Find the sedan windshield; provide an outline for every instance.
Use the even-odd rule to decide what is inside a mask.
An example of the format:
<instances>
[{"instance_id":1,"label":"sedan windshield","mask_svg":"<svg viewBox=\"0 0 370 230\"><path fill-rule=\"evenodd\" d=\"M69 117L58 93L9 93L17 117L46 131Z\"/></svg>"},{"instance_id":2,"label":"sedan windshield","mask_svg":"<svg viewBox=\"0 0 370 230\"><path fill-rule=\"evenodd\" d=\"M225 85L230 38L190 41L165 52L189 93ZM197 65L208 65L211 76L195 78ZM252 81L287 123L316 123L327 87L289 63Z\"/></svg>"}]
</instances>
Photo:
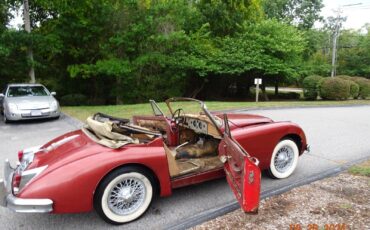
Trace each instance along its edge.
<instances>
[{"instance_id":1,"label":"sedan windshield","mask_svg":"<svg viewBox=\"0 0 370 230\"><path fill-rule=\"evenodd\" d=\"M47 96L49 95L45 87L41 86L12 86L11 88L10 86L7 95L9 97L15 97L34 96Z\"/></svg>"}]
</instances>

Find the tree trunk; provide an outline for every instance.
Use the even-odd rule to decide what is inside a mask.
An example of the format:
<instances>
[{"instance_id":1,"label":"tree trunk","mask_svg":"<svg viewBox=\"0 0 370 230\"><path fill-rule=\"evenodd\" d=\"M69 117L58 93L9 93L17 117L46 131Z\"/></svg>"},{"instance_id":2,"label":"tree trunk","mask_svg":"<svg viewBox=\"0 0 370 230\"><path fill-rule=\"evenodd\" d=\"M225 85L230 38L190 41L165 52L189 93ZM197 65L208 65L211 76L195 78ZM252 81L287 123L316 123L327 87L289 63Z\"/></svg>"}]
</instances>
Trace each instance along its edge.
<instances>
[{"instance_id":1,"label":"tree trunk","mask_svg":"<svg viewBox=\"0 0 370 230\"><path fill-rule=\"evenodd\" d=\"M264 97L265 102L266 101L270 101L269 100L266 90L265 84L261 84L260 86L262 93Z\"/></svg>"},{"instance_id":2,"label":"tree trunk","mask_svg":"<svg viewBox=\"0 0 370 230\"><path fill-rule=\"evenodd\" d=\"M116 77L116 104L118 105L123 104L122 98L121 98L119 93L121 85L121 77Z\"/></svg>"},{"instance_id":3,"label":"tree trunk","mask_svg":"<svg viewBox=\"0 0 370 230\"><path fill-rule=\"evenodd\" d=\"M29 5L28 0L24 0L24 20L25 28L26 32L30 33L31 31L30 19L29 10ZM34 83L36 82L34 69L33 64L33 54L32 47L28 47L28 58L31 63L31 66L29 72L30 79L30 83Z\"/></svg>"},{"instance_id":4,"label":"tree trunk","mask_svg":"<svg viewBox=\"0 0 370 230\"><path fill-rule=\"evenodd\" d=\"M278 78L276 78L275 81L275 96L278 96L279 92L278 85Z\"/></svg>"}]
</instances>

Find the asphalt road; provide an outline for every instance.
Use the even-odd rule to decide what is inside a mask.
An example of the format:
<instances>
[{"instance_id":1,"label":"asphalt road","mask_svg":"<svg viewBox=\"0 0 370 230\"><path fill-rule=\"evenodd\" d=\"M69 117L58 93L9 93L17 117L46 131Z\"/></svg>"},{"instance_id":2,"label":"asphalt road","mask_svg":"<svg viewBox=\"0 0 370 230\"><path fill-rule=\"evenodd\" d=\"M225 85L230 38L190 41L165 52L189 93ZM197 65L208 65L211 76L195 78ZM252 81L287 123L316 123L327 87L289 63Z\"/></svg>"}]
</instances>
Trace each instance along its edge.
<instances>
[{"instance_id":1,"label":"asphalt road","mask_svg":"<svg viewBox=\"0 0 370 230\"><path fill-rule=\"evenodd\" d=\"M240 111L268 116L277 121L291 120L300 125L305 131L312 151L303 155L300 159L295 173L289 178L282 180L273 180L263 175L262 184L262 191L275 190L285 186L352 161L370 157L370 106L350 107L306 108L247 111ZM232 193L224 179L214 181L203 184L175 190L173 196L166 198L160 198L153 203L150 209L141 219L123 226L111 226L100 220L96 213L52 215L48 214L16 214L0 207L0 225L2 229L102 229L160 229L167 228L192 217L208 211L231 203L235 201ZM59 120L5 124L0 121L0 161L8 158L15 163L17 156L17 150L29 146L41 144L65 132L76 128L76 124L62 116ZM3 165L0 165L0 173L2 177Z\"/></svg>"}]
</instances>

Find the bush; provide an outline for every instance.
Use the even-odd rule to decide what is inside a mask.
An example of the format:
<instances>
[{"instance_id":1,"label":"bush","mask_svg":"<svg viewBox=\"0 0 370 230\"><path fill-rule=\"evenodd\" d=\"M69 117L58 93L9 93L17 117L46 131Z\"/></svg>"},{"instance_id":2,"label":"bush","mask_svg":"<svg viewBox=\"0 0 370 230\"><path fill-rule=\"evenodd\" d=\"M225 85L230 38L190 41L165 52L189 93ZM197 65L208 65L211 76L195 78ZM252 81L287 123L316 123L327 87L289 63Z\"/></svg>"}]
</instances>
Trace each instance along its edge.
<instances>
[{"instance_id":1,"label":"bush","mask_svg":"<svg viewBox=\"0 0 370 230\"><path fill-rule=\"evenodd\" d=\"M68 106L73 106L86 105L87 103L87 97L85 95L81 94L69 94L61 97L60 101L61 105Z\"/></svg>"},{"instance_id":2,"label":"bush","mask_svg":"<svg viewBox=\"0 0 370 230\"><path fill-rule=\"evenodd\" d=\"M292 100L299 100L301 95L299 94L301 93L293 92L279 92L277 96L274 94L268 95L270 99L275 99Z\"/></svg>"},{"instance_id":3,"label":"bush","mask_svg":"<svg viewBox=\"0 0 370 230\"><path fill-rule=\"evenodd\" d=\"M339 75L335 77L340 78L341 78L341 79L349 81L350 87L350 96L355 99L358 98L359 94L359 85L355 82L353 77L346 75Z\"/></svg>"},{"instance_id":4,"label":"bush","mask_svg":"<svg viewBox=\"0 0 370 230\"><path fill-rule=\"evenodd\" d=\"M350 81L344 80L340 78L334 77L335 78L329 77L325 78L320 81L320 95L323 99L332 100L345 100L349 98L350 96Z\"/></svg>"},{"instance_id":5,"label":"bush","mask_svg":"<svg viewBox=\"0 0 370 230\"><path fill-rule=\"evenodd\" d=\"M303 91L305 99L310 100L316 100L318 95L318 83L323 79L321 76L315 75L314 75L306 77L303 81Z\"/></svg>"},{"instance_id":6,"label":"bush","mask_svg":"<svg viewBox=\"0 0 370 230\"><path fill-rule=\"evenodd\" d=\"M359 85L359 93L358 97L365 99L369 97L370 97L370 80L367 79L362 77L352 77L352 79L350 79Z\"/></svg>"},{"instance_id":7,"label":"bush","mask_svg":"<svg viewBox=\"0 0 370 230\"><path fill-rule=\"evenodd\" d=\"M360 88L358 84L351 80L348 81L350 85L350 95L353 99L357 99L359 95Z\"/></svg>"},{"instance_id":8,"label":"bush","mask_svg":"<svg viewBox=\"0 0 370 230\"><path fill-rule=\"evenodd\" d=\"M352 77L347 75L338 75L334 77L340 78L344 80L348 80L352 81Z\"/></svg>"}]
</instances>

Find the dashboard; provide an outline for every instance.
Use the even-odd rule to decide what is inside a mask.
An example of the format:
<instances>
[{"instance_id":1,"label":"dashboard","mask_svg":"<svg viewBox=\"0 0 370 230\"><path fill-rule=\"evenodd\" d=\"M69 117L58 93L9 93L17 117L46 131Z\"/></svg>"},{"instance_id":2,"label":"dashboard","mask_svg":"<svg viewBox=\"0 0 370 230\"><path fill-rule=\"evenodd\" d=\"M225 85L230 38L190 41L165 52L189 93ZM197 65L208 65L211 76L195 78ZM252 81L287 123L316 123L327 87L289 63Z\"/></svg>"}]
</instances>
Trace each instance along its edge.
<instances>
[{"instance_id":1,"label":"dashboard","mask_svg":"<svg viewBox=\"0 0 370 230\"><path fill-rule=\"evenodd\" d=\"M205 121L200 120L198 119L187 117L185 117L182 126L193 130L197 133L208 134L208 123Z\"/></svg>"}]
</instances>

